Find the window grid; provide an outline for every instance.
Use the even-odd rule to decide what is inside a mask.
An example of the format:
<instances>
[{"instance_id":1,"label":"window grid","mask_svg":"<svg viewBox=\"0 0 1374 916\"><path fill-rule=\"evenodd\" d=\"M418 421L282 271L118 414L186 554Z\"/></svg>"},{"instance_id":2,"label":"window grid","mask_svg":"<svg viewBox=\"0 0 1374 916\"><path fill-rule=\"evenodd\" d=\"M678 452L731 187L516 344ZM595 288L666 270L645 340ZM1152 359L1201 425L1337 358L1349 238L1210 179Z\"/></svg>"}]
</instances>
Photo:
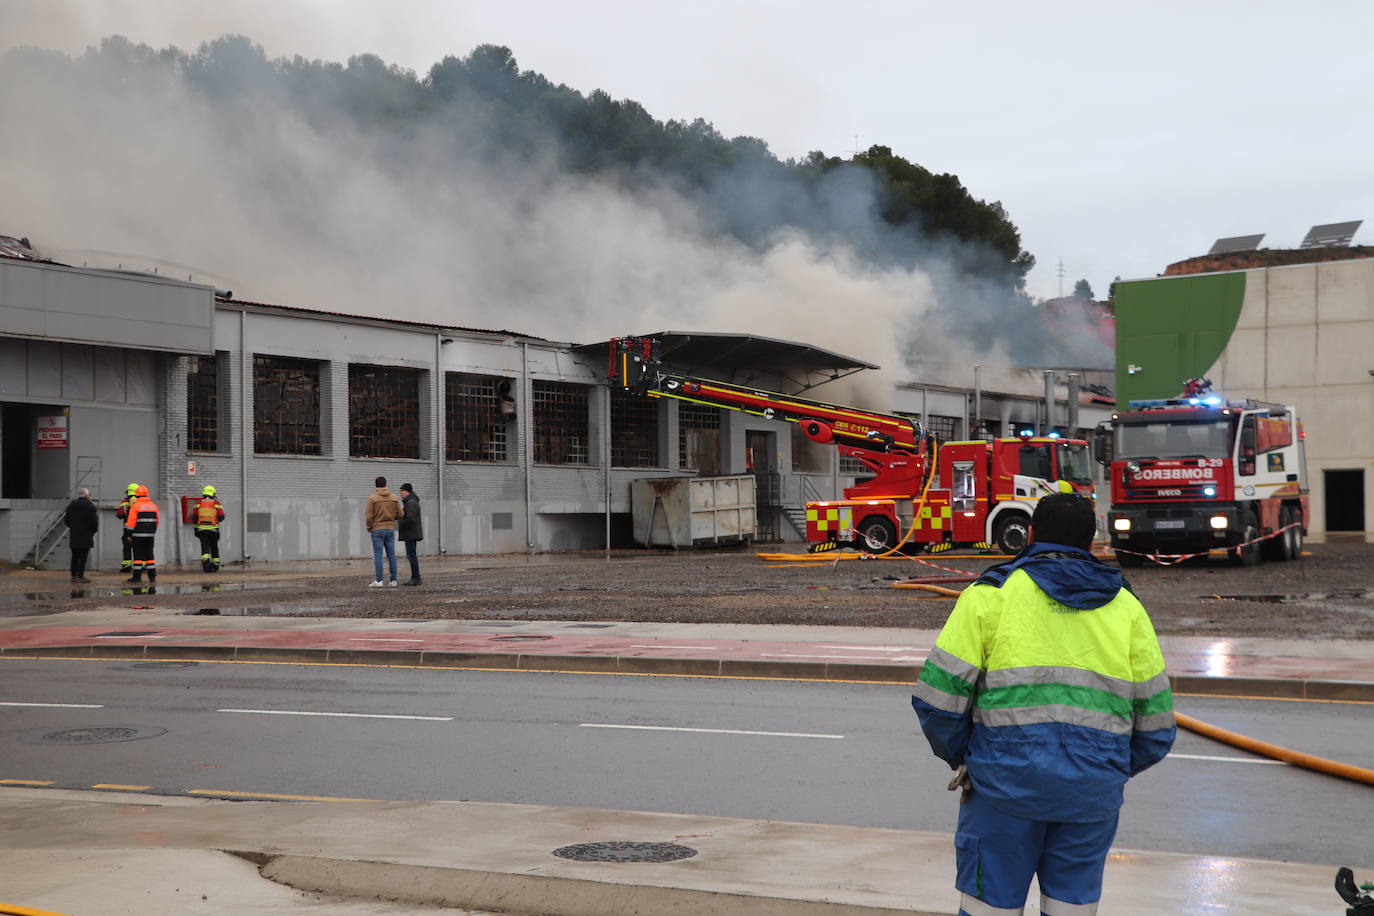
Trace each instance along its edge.
<instances>
[{"instance_id":1,"label":"window grid","mask_svg":"<svg viewBox=\"0 0 1374 916\"><path fill-rule=\"evenodd\" d=\"M349 364L349 429L350 457L418 458L420 454L420 370L360 364Z\"/></svg>"},{"instance_id":2,"label":"window grid","mask_svg":"<svg viewBox=\"0 0 1374 916\"><path fill-rule=\"evenodd\" d=\"M955 439L958 419L952 416L930 415L924 424L928 430L935 435L937 442L945 442Z\"/></svg>"},{"instance_id":3,"label":"window grid","mask_svg":"<svg viewBox=\"0 0 1374 916\"><path fill-rule=\"evenodd\" d=\"M321 367L317 361L258 355L254 354L254 447L256 453L321 455L320 392Z\"/></svg>"},{"instance_id":4,"label":"window grid","mask_svg":"<svg viewBox=\"0 0 1374 916\"><path fill-rule=\"evenodd\" d=\"M534 439L533 446L534 462L548 464L589 464L589 443L590 435L588 386L561 382L534 380L531 387Z\"/></svg>"},{"instance_id":5,"label":"window grid","mask_svg":"<svg viewBox=\"0 0 1374 916\"><path fill-rule=\"evenodd\" d=\"M659 467L659 399L642 396L623 390L611 388L611 455L612 465L618 467Z\"/></svg>"},{"instance_id":6,"label":"window grid","mask_svg":"<svg viewBox=\"0 0 1374 916\"><path fill-rule=\"evenodd\" d=\"M696 457L689 442L691 430L719 430L721 423L721 412L719 408L685 402L680 402L678 406L678 437L679 469L698 470ZM713 437L718 444L719 438L718 433Z\"/></svg>"},{"instance_id":7,"label":"window grid","mask_svg":"<svg viewBox=\"0 0 1374 916\"><path fill-rule=\"evenodd\" d=\"M187 377L187 449L194 451L217 451L219 447L218 433L219 419L219 382L218 359L213 356L191 356L189 360L189 369Z\"/></svg>"},{"instance_id":8,"label":"window grid","mask_svg":"<svg viewBox=\"0 0 1374 916\"><path fill-rule=\"evenodd\" d=\"M840 456L839 461L838 473L843 476L873 476L874 472L863 464L856 458L848 456Z\"/></svg>"},{"instance_id":9,"label":"window grid","mask_svg":"<svg viewBox=\"0 0 1374 916\"><path fill-rule=\"evenodd\" d=\"M450 372L445 377L446 410L445 415L446 445L446 459L450 461L474 461L505 462L509 456L509 418L502 410L503 398L509 405L510 380L498 377Z\"/></svg>"}]
</instances>

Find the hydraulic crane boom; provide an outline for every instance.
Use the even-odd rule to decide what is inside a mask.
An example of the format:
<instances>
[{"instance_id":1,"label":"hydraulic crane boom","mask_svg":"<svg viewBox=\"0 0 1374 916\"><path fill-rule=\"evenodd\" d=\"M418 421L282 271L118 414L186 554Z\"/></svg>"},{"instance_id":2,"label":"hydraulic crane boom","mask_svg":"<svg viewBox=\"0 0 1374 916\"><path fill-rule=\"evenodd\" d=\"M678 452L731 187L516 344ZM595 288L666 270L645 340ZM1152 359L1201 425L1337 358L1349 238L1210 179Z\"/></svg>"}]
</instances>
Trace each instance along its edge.
<instances>
[{"instance_id":1,"label":"hydraulic crane boom","mask_svg":"<svg viewBox=\"0 0 1374 916\"><path fill-rule=\"evenodd\" d=\"M610 383L649 397L670 398L749 413L769 419L798 423L806 436L817 442L837 445L845 455L861 458L894 453L919 454L924 433L916 422L908 418L841 406L728 383L665 372L661 368L658 341L643 337L613 338L610 343Z\"/></svg>"}]
</instances>

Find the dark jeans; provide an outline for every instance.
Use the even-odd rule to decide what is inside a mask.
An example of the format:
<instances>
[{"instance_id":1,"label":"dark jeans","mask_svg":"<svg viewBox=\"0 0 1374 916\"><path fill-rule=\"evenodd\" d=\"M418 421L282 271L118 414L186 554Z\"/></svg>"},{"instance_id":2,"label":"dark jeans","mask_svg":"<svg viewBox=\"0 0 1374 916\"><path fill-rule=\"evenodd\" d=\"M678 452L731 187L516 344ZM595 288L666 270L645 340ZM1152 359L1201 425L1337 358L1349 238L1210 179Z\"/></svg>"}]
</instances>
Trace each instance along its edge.
<instances>
[{"instance_id":1,"label":"dark jeans","mask_svg":"<svg viewBox=\"0 0 1374 916\"><path fill-rule=\"evenodd\" d=\"M84 577L90 550L90 548L71 548L71 576L74 578Z\"/></svg>"},{"instance_id":2,"label":"dark jeans","mask_svg":"<svg viewBox=\"0 0 1374 916\"><path fill-rule=\"evenodd\" d=\"M412 580L420 580L419 563L417 549L417 541L413 540L406 540L405 543L407 562L408 561Z\"/></svg>"}]
</instances>

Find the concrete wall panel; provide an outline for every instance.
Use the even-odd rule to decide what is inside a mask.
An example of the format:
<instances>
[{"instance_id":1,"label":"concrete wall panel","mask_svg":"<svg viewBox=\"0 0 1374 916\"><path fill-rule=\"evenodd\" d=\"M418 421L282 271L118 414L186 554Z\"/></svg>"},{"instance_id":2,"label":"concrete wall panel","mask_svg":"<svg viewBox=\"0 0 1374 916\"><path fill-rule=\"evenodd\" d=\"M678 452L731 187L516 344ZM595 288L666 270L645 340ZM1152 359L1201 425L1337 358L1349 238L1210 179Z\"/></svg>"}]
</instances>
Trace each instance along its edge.
<instances>
[{"instance_id":1,"label":"concrete wall panel","mask_svg":"<svg viewBox=\"0 0 1374 916\"><path fill-rule=\"evenodd\" d=\"M1313 266L1317 273L1317 319L1323 324L1342 322L1368 322L1374 319L1374 260L1320 264Z\"/></svg>"},{"instance_id":2,"label":"concrete wall panel","mask_svg":"<svg viewBox=\"0 0 1374 916\"><path fill-rule=\"evenodd\" d=\"M1270 329L1297 326L1309 326L1315 323L1317 314L1317 274L1316 265L1309 264L1276 268L1255 272L1257 280L1267 284L1267 325Z\"/></svg>"}]
</instances>

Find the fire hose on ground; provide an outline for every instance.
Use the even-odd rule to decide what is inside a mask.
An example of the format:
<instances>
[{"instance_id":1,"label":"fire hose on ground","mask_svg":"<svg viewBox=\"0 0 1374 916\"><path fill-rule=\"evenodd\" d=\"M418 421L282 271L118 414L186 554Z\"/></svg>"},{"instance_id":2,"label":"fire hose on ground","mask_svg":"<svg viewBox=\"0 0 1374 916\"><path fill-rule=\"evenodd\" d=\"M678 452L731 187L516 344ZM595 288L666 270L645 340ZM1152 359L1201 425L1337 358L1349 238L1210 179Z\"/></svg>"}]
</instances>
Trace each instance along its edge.
<instances>
[{"instance_id":1,"label":"fire hose on ground","mask_svg":"<svg viewBox=\"0 0 1374 916\"><path fill-rule=\"evenodd\" d=\"M1331 760L1245 736L1177 712L1175 716L1178 725L1199 734L1263 756L1267 756L1291 764L1342 778L1374 785L1374 770Z\"/></svg>"}]
</instances>

